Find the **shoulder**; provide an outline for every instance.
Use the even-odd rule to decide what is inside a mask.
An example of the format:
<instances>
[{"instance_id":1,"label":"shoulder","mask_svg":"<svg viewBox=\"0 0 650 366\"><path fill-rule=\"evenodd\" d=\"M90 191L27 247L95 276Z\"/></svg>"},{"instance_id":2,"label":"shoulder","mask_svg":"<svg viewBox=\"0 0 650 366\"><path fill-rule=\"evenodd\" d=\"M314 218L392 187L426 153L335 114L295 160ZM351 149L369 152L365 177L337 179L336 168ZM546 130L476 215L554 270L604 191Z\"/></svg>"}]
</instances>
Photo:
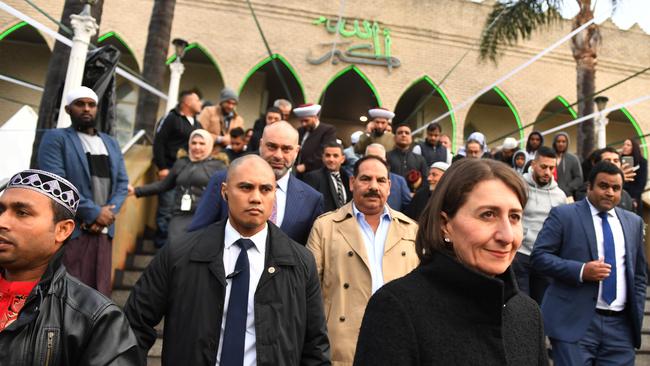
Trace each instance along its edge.
<instances>
[{"instance_id":1,"label":"shoulder","mask_svg":"<svg viewBox=\"0 0 650 366\"><path fill-rule=\"evenodd\" d=\"M54 128L50 129L49 129L44 133L42 141L47 141L64 139L69 132L67 130L69 129Z\"/></svg>"},{"instance_id":2,"label":"shoulder","mask_svg":"<svg viewBox=\"0 0 650 366\"><path fill-rule=\"evenodd\" d=\"M66 294L62 296L66 306L85 318L94 321L104 313L110 311L122 312L111 300L102 294L83 283L79 280L66 272L63 278Z\"/></svg>"},{"instance_id":3,"label":"shoulder","mask_svg":"<svg viewBox=\"0 0 650 366\"><path fill-rule=\"evenodd\" d=\"M314 226L320 226L339 223L353 216L352 209L352 200L350 202L335 210L324 213L319 216L314 222Z\"/></svg>"},{"instance_id":4,"label":"shoulder","mask_svg":"<svg viewBox=\"0 0 650 366\"><path fill-rule=\"evenodd\" d=\"M633 224L634 225L638 225L643 223L643 221L640 216L639 216L635 213L617 207L615 210L617 214L620 219L627 220Z\"/></svg>"},{"instance_id":5,"label":"shoulder","mask_svg":"<svg viewBox=\"0 0 650 366\"><path fill-rule=\"evenodd\" d=\"M291 175L289 179L289 181L291 189L296 189L304 191L307 194L312 196L316 198L321 194L313 188L311 186L292 175Z\"/></svg>"},{"instance_id":6,"label":"shoulder","mask_svg":"<svg viewBox=\"0 0 650 366\"><path fill-rule=\"evenodd\" d=\"M292 239L280 229L276 226L269 224L269 234L271 237L272 245L284 246L298 262L305 268L310 268L315 266L312 252L303 245L298 243Z\"/></svg>"},{"instance_id":7,"label":"shoulder","mask_svg":"<svg viewBox=\"0 0 650 366\"><path fill-rule=\"evenodd\" d=\"M417 223L413 220L401 212L389 208L391 216L399 223L406 226L413 226L417 229Z\"/></svg>"}]
</instances>

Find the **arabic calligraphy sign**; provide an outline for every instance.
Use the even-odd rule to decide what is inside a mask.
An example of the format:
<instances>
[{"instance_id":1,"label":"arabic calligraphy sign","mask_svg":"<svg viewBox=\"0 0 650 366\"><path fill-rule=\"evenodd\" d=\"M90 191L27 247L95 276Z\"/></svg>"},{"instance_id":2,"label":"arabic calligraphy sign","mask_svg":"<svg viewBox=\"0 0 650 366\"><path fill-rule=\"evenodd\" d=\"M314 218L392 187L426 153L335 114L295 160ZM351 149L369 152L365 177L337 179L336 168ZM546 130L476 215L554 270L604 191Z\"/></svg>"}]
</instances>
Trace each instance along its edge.
<instances>
[{"instance_id":1,"label":"arabic calligraphy sign","mask_svg":"<svg viewBox=\"0 0 650 366\"><path fill-rule=\"evenodd\" d=\"M319 44L330 48L327 52L318 58L311 58L311 49L307 59L310 64L317 65L321 64L331 59L333 64L337 64L339 61L354 64L362 64L382 66L386 66L390 72L394 68L401 66L400 60L392 56L391 51L392 42L390 29L385 27L382 29L376 21L371 22L367 20L359 21L357 18L348 25L348 20L341 18L340 21L331 19L322 16L312 22L315 25L323 25L329 34L335 34L338 32L341 36L348 39L354 37L367 43L355 44L351 41L324 43ZM342 51L337 48L340 46L349 46L346 50Z\"/></svg>"}]
</instances>

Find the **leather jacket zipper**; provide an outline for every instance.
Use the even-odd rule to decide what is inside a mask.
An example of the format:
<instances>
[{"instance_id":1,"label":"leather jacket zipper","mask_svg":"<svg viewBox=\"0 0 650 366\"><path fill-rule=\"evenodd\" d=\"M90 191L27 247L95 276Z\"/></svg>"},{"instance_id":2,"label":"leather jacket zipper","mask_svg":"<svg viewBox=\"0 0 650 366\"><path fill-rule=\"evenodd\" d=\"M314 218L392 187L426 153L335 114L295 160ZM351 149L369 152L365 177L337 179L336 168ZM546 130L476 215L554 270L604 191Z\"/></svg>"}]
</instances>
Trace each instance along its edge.
<instances>
[{"instance_id":1,"label":"leather jacket zipper","mask_svg":"<svg viewBox=\"0 0 650 366\"><path fill-rule=\"evenodd\" d=\"M50 365L50 361L52 358L54 350L54 342L55 332L53 331L48 331L47 334L47 350L45 362L45 366L49 366Z\"/></svg>"}]
</instances>

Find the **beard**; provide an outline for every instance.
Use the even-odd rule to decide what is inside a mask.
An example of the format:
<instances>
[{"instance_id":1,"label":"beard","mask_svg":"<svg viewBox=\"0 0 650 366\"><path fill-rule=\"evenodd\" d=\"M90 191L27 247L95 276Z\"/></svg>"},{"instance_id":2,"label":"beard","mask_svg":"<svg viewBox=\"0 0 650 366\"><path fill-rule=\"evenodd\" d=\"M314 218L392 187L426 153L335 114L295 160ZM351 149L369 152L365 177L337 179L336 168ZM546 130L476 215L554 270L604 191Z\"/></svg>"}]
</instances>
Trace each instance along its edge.
<instances>
[{"instance_id":1,"label":"beard","mask_svg":"<svg viewBox=\"0 0 650 366\"><path fill-rule=\"evenodd\" d=\"M76 117L70 116L72 125L76 130L81 131L87 130L87 129L96 127L96 118L94 117L88 120L89 119L85 119L75 116Z\"/></svg>"},{"instance_id":2,"label":"beard","mask_svg":"<svg viewBox=\"0 0 650 366\"><path fill-rule=\"evenodd\" d=\"M385 130L374 129L372 133L374 137L380 137L384 134Z\"/></svg>"}]
</instances>

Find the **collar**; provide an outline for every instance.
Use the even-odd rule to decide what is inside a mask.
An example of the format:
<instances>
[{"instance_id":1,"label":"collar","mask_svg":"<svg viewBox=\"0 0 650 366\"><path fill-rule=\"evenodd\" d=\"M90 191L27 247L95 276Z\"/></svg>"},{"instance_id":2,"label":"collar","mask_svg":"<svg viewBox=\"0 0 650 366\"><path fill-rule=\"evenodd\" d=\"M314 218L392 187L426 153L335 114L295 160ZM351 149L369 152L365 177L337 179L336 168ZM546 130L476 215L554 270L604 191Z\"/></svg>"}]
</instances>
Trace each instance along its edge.
<instances>
[{"instance_id":1,"label":"collar","mask_svg":"<svg viewBox=\"0 0 650 366\"><path fill-rule=\"evenodd\" d=\"M228 250L238 239L243 238L250 239L254 244L256 249L264 256L266 249L266 244L268 233L268 226L265 222L264 228L257 233L250 237L246 237L241 235L231 224L229 219L227 219L225 228L224 237L224 241L225 249Z\"/></svg>"},{"instance_id":2,"label":"collar","mask_svg":"<svg viewBox=\"0 0 650 366\"><path fill-rule=\"evenodd\" d=\"M352 210L355 217L359 220L360 219L364 219L365 221L365 214L358 210L356 206L352 200ZM380 219L383 220L385 219L389 221L393 219L392 218L389 210L388 209L386 203L383 208L383 211L381 215Z\"/></svg>"},{"instance_id":3,"label":"collar","mask_svg":"<svg viewBox=\"0 0 650 366\"><path fill-rule=\"evenodd\" d=\"M277 187L283 192L287 193L287 189L289 180L292 170L293 169L289 169L285 175L276 182Z\"/></svg>"},{"instance_id":4,"label":"collar","mask_svg":"<svg viewBox=\"0 0 650 366\"><path fill-rule=\"evenodd\" d=\"M587 201L590 211L592 216L598 216L598 215L600 212L589 200L588 196L585 200ZM615 217L615 208L611 208L613 209L607 211L609 217Z\"/></svg>"}]
</instances>

